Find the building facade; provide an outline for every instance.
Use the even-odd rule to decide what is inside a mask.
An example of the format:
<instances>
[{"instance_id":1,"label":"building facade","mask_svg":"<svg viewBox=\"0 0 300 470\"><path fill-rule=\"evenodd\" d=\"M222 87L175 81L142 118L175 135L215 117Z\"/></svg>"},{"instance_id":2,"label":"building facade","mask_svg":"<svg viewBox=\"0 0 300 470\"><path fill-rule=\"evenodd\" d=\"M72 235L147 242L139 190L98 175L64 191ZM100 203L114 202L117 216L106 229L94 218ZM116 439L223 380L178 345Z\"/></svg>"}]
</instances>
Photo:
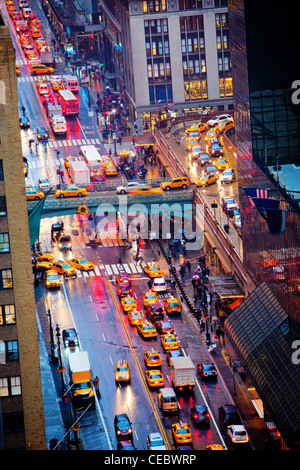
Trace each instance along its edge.
<instances>
[{"instance_id":1,"label":"building facade","mask_svg":"<svg viewBox=\"0 0 300 470\"><path fill-rule=\"evenodd\" d=\"M292 1L283 6L252 0L229 0L229 26L230 30L236 148L239 185L239 200L242 224L243 263L258 287L245 302L234 311L225 322L225 328L235 350L245 364L247 371L263 402L266 420L272 418L286 445L294 449L299 449L300 441L299 395L300 379L300 367L292 361L294 341L300 339L300 214L298 201L273 177L268 168L273 150L276 157L278 151L285 162L297 164L300 155L299 136L299 117L289 98L292 81L300 76L297 48L297 30ZM267 210L271 199L276 202L276 210ZM254 199L249 198L249 189L256 194ZM270 387L270 374L274 383L277 387ZM263 196L256 190L264 190ZM258 210L260 201L264 205ZM280 360L276 360L275 350Z\"/></svg>"},{"instance_id":2,"label":"building facade","mask_svg":"<svg viewBox=\"0 0 300 470\"><path fill-rule=\"evenodd\" d=\"M140 133L149 128L160 119L173 112L175 116L190 112L200 112L204 110L223 111L231 110L233 101L230 45L227 0L144 0L117 0L113 1L103 0L101 6L104 28L104 37L105 57L111 58L107 62L110 73L114 73L114 86L119 89L125 89L131 119L136 121Z\"/></svg>"},{"instance_id":3,"label":"building facade","mask_svg":"<svg viewBox=\"0 0 300 470\"><path fill-rule=\"evenodd\" d=\"M0 449L10 450L17 449L46 450L46 445L43 401L40 369L38 337L29 234L28 217L23 168L22 152L20 136L17 82L15 67L15 53L10 32L0 13Z\"/></svg>"}]
</instances>

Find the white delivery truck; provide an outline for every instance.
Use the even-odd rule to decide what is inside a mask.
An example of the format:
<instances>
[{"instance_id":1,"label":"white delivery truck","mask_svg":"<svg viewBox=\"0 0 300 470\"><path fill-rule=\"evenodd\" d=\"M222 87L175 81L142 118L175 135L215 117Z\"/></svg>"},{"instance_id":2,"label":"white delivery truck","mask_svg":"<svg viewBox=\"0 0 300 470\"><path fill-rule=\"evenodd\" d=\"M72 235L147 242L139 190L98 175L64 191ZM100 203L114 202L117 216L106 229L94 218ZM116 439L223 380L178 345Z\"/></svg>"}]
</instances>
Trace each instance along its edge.
<instances>
[{"instance_id":1,"label":"white delivery truck","mask_svg":"<svg viewBox=\"0 0 300 470\"><path fill-rule=\"evenodd\" d=\"M196 384L196 378L195 367L190 357L178 356L180 357L173 357L170 366L170 370L171 382L173 387L175 391L192 390Z\"/></svg>"},{"instance_id":2,"label":"white delivery truck","mask_svg":"<svg viewBox=\"0 0 300 470\"><path fill-rule=\"evenodd\" d=\"M76 161L70 160L69 175L71 179L73 184L80 184L84 185L90 183L90 171L88 165L83 161Z\"/></svg>"},{"instance_id":3,"label":"white delivery truck","mask_svg":"<svg viewBox=\"0 0 300 470\"><path fill-rule=\"evenodd\" d=\"M65 89L68 89L74 93L78 93L79 89L78 79L77 76L73 75L66 75L64 79L64 83Z\"/></svg>"},{"instance_id":4,"label":"white delivery truck","mask_svg":"<svg viewBox=\"0 0 300 470\"><path fill-rule=\"evenodd\" d=\"M72 386L71 390L72 396L72 401L76 410L76 407L87 406L91 403L95 403L95 399L93 387L92 382L92 376L90 364L87 351L82 351L80 352L75 352L68 355L69 364L70 384Z\"/></svg>"},{"instance_id":5,"label":"white delivery truck","mask_svg":"<svg viewBox=\"0 0 300 470\"><path fill-rule=\"evenodd\" d=\"M100 154L94 145L86 145L80 147L80 153L84 161L88 164L90 168L91 174L99 174L103 168L102 162L102 158Z\"/></svg>"},{"instance_id":6,"label":"white delivery truck","mask_svg":"<svg viewBox=\"0 0 300 470\"><path fill-rule=\"evenodd\" d=\"M53 67L52 66L54 65L54 52L53 47L45 46L43 46L40 51L39 53L40 55L40 60L42 64Z\"/></svg>"}]
</instances>

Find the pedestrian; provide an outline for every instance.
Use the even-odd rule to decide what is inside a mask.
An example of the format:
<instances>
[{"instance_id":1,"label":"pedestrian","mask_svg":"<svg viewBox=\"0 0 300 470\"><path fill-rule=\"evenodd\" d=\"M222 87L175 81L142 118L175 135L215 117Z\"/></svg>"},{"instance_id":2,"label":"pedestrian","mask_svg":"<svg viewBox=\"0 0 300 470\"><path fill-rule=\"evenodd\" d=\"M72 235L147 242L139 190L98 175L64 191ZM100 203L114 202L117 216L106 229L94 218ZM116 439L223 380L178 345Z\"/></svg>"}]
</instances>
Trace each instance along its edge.
<instances>
[{"instance_id":1,"label":"pedestrian","mask_svg":"<svg viewBox=\"0 0 300 470\"><path fill-rule=\"evenodd\" d=\"M186 266L190 275L191 272L191 264L190 260L187 260L186 265Z\"/></svg>"},{"instance_id":2,"label":"pedestrian","mask_svg":"<svg viewBox=\"0 0 300 470\"><path fill-rule=\"evenodd\" d=\"M100 377L96 376L93 382L96 390L97 397L100 397L99 382L99 378Z\"/></svg>"},{"instance_id":3,"label":"pedestrian","mask_svg":"<svg viewBox=\"0 0 300 470\"><path fill-rule=\"evenodd\" d=\"M22 111L24 118L25 116L26 110L23 104L22 107Z\"/></svg>"}]
</instances>

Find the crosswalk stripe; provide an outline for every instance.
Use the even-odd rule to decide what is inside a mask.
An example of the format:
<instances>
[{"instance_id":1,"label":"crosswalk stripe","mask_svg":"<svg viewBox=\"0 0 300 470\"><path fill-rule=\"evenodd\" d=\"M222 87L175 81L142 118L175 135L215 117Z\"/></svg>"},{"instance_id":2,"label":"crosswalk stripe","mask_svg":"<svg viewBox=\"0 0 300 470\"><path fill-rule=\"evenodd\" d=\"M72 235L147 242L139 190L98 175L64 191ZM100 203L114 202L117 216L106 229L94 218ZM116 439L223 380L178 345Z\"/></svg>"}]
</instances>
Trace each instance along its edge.
<instances>
[{"instance_id":1,"label":"crosswalk stripe","mask_svg":"<svg viewBox=\"0 0 300 470\"><path fill-rule=\"evenodd\" d=\"M98 266L96 265L94 270L97 276L101 276L101 274Z\"/></svg>"},{"instance_id":2,"label":"crosswalk stripe","mask_svg":"<svg viewBox=\"0 0 300 470\"><path fill-rule=\"evenodd\" d=\"M137 270L134 264L133 263L129 263L129 264L131 268L133 273L137 273Z\"/></svg>"},{"instance_id":3,"label":"crosswalk stripe","mask_svg":"<svg viewBox=\"0 0 300 470\"><path fill-rule=\"evenodd\" d=\"M130 269L128 265L123 263L123 266L125 270L127 273L131 273Z\"/></svg>"},{"instance_id":4,"label":"crosswalk stripe","mask_svg":"<svg viewBox=\"0 0 300 470\"><path fill-rule=\"evenodd\" d=\"M112 275L113 273L109 265L105 265L105 268L108 275Z\"/></svg>"},{"instance_id":5,"label":"crosswalk stripe","mask_svg":"<svg viewBox=\"0 0 300 470\"><path fill-rule=\"evenodd\" d=\"M111 266L114 273L114 274L118 274L119 273L118 269L116 265L112 264Z\"/></svg>"}]
</instances>

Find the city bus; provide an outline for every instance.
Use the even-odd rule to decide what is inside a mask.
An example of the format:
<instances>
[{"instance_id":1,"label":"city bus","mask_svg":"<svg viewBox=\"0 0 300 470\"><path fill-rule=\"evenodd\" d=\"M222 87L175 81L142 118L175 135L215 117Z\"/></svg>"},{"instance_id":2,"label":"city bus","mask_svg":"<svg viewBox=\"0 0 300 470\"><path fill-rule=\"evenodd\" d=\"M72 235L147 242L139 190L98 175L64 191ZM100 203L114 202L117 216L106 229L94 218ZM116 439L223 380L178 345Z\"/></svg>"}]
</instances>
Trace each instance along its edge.
<instances>
[{"instance_id":1,"label":"city bus","mask_svg":"<svg viewBox=\"0 0 300 470\"><path fill-rule=\"evenodd\" d=\"M64 90L58 90L58 103L61 107L64 115L78 115L79 113L79 99L69 90Z\"/></svg>"},{"instance_id":2,"label":"city bus","mask_svg":"<svg viewBox=\"0 0 300 470\"><path fill-rule=\"evenodd\" d=\"M84 146L80 146L80 153L84 161L88 164L90 168L91 174L100 174L102 169L103 169L102 158L100 154L94 145L86 145Z\"/></svg>"}]
</instances>

